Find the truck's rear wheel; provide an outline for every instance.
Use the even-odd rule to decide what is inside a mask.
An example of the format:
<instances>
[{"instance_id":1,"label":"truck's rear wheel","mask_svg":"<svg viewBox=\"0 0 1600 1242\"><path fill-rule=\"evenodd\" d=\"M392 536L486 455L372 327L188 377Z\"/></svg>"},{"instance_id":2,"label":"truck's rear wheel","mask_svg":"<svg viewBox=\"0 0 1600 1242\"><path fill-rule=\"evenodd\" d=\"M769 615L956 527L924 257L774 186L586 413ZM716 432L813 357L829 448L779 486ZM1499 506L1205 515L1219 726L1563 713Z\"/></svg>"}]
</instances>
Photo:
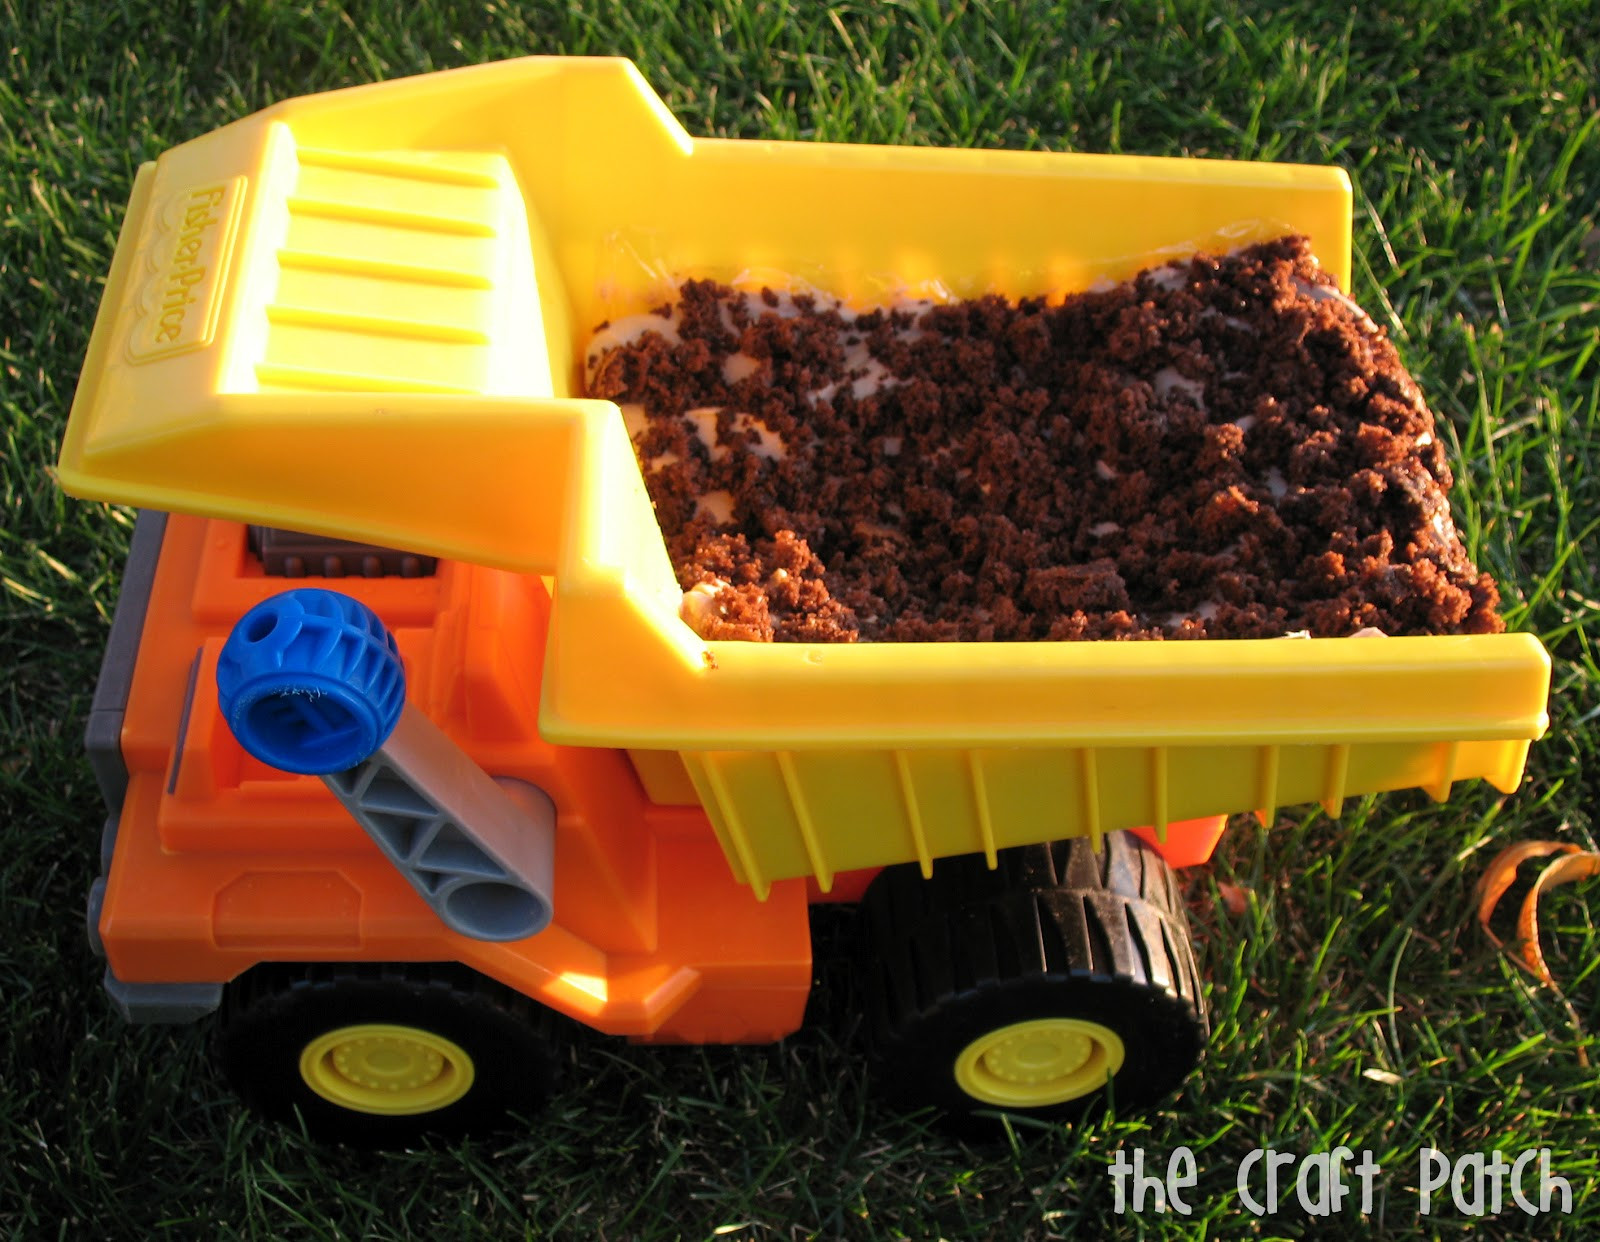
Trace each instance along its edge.
<instances>
[{"instance_id":1,"label":"truck's rear wheel","mask_svg":"<svg viewBox=\"0 0 1600 1242\"><path fill-rule=\"evenodd\" d=\"M510 1112L530 1113L546 1101L557 1071L547 1013L524 998L461 967L446 964L400 965L261 966L227 987L217 1029L216 1050L224 1074L248 1105L268 1119L293 1122L297 1116L314 1137L366 1146L399 1147L429 1135L449 1136L494 1127Z\"/></svg>"},{"instance_id":2,"label":"truck's rear wheel","mask_svg":"<svg viewBox=\"0 0 1600 1242\"><path fill-rule=\"evenodd\" d=\"M864 897L866 985L880 1080L902 1106L935 1105L958 1123L990 1111L1050 1119L1061 1119L1109 1096L1120 1107L1150 1104L1177 1088L1203 1052L1208 1026L1186 921L1173 875L1158 853L1127 833L1108 834L1100 856L1082 839L1004 851L994 872L977 856L940 860L927 881L914 866L887 869Z\"/></svg>"}]
</instances>

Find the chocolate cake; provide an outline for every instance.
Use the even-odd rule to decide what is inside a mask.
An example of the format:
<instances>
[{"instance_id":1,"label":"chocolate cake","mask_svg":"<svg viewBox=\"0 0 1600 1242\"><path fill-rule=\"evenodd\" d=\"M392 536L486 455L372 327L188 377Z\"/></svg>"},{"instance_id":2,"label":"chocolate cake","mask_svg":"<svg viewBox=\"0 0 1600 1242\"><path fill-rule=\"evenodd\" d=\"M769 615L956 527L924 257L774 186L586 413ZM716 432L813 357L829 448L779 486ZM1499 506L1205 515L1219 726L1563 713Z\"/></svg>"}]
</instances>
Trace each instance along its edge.
<instances>
[{"instance_id":1,"label":"chocolate cake","mask_svg":"<svg viewBox=\"0 0 1600 1242\"><path fill-rule=\"evenodd\" d=\"M1026 640L1342 636L1370 627L1392 635L1498 632L1497 587L1472 564L1449 515L1450 472L1429 410L1385 334L1320 271L1304 238L1286 237L1220 257L1196 256L1057 303L996 297L856 312L818 296L741 293L711 281L687 280L675 300L633 320L601 325L589 352L589 393L621 402L685 597L683 616L703 637L773 641Z\"/></svg>"}]
</instances>

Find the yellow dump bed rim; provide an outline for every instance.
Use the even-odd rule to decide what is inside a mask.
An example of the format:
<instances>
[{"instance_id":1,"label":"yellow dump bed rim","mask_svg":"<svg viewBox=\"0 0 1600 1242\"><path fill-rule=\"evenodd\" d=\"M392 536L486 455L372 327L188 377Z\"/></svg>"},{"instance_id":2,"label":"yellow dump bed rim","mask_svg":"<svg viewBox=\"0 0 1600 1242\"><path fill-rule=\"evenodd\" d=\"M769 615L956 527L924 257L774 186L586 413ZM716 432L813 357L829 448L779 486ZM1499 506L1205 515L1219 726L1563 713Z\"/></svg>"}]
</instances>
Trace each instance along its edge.
<instances>
[{"instance_id":1,"label":"yellow dump bed rim","mask_svg":"<svg viewBox=\"0 0 1600 1242\"><path fill-rule=\"evenodd\" d=\"M656 304L674 277L779 273L861 303L938 288L952 296L1061 294L1192 253L1300 232L1341 286L1349 283L1351 187L1342 170L1252 163L691 139L626 61L532 58L290 101L171 151L140 173L62 450L60 478L76 494L352 538L554 578L555 592L540 724L550 741L633 749L652 797L707 805L734 870L760 890L778 877L847 869L1315 798L1335 808L1346 794L1417 785L1440 796L1464 776L1514 786L1529 742L1544 730L1549 658L1531 636L1133 644L781 647L702 642L679 617L679 590L617 406L577 397L584 340L605 318Z\"/></svg>"}]
</instances>

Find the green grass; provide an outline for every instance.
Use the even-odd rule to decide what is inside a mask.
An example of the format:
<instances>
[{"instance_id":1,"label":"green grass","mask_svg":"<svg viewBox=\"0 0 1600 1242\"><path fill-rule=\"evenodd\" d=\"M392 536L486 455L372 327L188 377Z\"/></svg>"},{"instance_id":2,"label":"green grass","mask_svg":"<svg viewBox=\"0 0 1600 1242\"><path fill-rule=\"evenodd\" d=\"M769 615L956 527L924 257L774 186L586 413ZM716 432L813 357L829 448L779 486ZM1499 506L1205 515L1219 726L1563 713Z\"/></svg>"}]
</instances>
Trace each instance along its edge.
<instances>
[{"instance_id":1,"label":"green grass","mask_svg":"<svg viewBox=\"0 0 1600 1242\"><path fill-rule=\"evenodd\" d=\"M1149 1237L1297 1236L1309 1226L1294 1213L1257 1222L1238 1207L1232 1171L1250 1149L1370 1148L1384 1169L1373 1229L1396 1236L1461 1236L1469 1221L1416 1216L1417 1151L1548 1148L1581 1197L1574 1218L1537 1228L1539 1237L1595 1237L1600 1037L1594 882L1551 899L1546 934L1583 1026L1499 958L1471 924L1472 885L1487 858L1510 840L1549 835L1593 848L1600 728L1596 538L1600 523L1600 108L1592 73L1600 10L1576 3L1004 4L991 0L811 5L795 0L541 4L106 0L91 5L0 0L0 204L4 517L0 524L0 989L6 1057L0 1067L0 1227L17 1237L276 1237L1100 1237L1118 1229L1106 1167L1116 1150L1142 1146L1156 1162L1186 1143L1201 1170L1194 1218L1144 1217ZM1472 788L1441 808L1407 795L1354 806L1338 824L1308 812L1264 834L1240 822L1190 889L1216 1029L1207 1070L1168 1111L964 1146L873 1103L843 988L829 975L808 1030L776 1048L657 1050L579 1039L564 1094L519 1137L384 1157L325 1150L242 1116L206 1064L201 1031L123 1028L102 998L80 920L103 814L78 745L130 524L126 512L64 499L49 474L135 166L170 146L284 96L530 52L629 54L692 133L1340 162L1357 183L1355 295L1390 332L1448 430L1458 475L1457 512L1474 552L1504 587L1511 621L1544 637L1555 659L1551 735L1533 749L1527 785L1510 799ZM1515 1212L1481 1224L1479 1236L1532 1236ZM1243 914L1226 913L1214 882L1249 890ZM823 945L849 938L844 915L819 928ZM1322 1224L1325 1237L1360 1232L1349 1215Z\"/></svg>"}]
</instances>

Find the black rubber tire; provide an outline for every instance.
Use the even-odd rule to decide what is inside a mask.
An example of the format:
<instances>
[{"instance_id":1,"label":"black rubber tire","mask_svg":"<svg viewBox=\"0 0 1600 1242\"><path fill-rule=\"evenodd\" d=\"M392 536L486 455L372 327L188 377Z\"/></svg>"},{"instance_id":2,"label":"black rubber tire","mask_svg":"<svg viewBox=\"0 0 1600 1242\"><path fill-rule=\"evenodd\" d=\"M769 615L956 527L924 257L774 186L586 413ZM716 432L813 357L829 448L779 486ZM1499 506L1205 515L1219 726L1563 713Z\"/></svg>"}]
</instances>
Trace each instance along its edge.
<instances>
[{"instance_id":1,"label":"black rubber tire","mask_svg":"<svg viewBox=\"0 0 1600 1242\"><path fill-rule=\"evenodd\" d=\"M1202 990L1177 881L1160 854L1129 833L1112 833L1098 857L1085 838L1002 851L992 872L980 855L940 860L926 881L914 865L885 869L863 898L863 983L879 1083L902 1108L937 1107L961 1129L977 1117L1008 1113L1051 1120L1077 1116L1110 1100L1119 1108L1149 1106L1177 1088L1200 1060L1209 1031ZM1126 1059L1107 1087L1063 1102L1031 1107L1003 1107L968 1094L955 1077L956 1059L975 1040L1008 1025L1045 1018L1075 1018L1108 1026L1122 1042Z\"/></svg>"},{"instance_id":2,"label":"black rubber tire","mask_svg":"<svg viewBox=\"0 0 1600 1242\"><path fill-rule=\"evenodd\" d=\"M371 1148L397 1148L434 1136L447 1138L499 1128L510 1113L531 1114L545 1103L559 1077L551 1014L526 998L457 964L268 965L256 968L227 986L214 1035L214 1052L223 1074L249 1107L269 1120L303 1125L314 1138ZM434 1111L404 1115L381 1115L341 1106L311 1090L300 1070L300 1056L312 1041L338 1028L376 1023L412 1027L453 1041L473 1060L474 1080L465 1096Z\"/></svg>"}]
</instances>

